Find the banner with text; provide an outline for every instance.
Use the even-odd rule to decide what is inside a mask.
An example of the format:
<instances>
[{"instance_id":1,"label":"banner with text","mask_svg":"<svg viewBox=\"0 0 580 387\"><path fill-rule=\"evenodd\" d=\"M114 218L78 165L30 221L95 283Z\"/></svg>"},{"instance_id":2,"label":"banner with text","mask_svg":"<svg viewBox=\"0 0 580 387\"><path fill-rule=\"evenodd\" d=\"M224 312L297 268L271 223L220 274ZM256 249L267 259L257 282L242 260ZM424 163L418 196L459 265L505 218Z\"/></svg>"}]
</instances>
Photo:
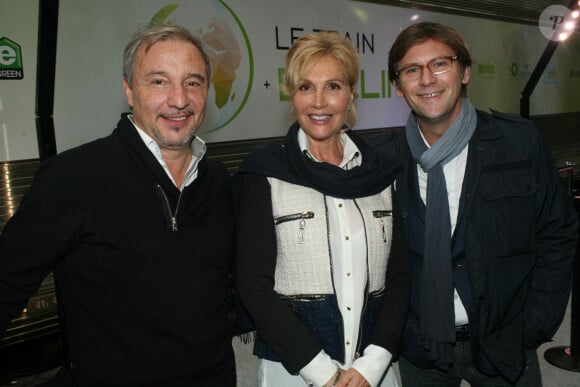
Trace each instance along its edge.
<instances>
[{"instance_id":1,"label":"banner with text","mask_svg":"<svg viewBox=\"0 0 580 387\"><path fill-rule=\"evenodd\" d=\"M387 78L387 54L396 36L406 26L419 21L436 21L454 26L470 43L474 58L468 95L479 109L518 112L520 94L548 42L538 27L344 0L183 0L104 0L97 2L81 2L74 0L60 0L60 6L54 116L58 152L109 134L122 113L129 110L122 88L122 51L130 35L135 29L153 22L168 22L183 25L199 36L208 48L213 68L207 114L199 137L211 142L282 136L293 119L288 98L279 88L286 52L295 40L302 35L316 30L335 30L348 37L359 50L361 66L357 95L358 129L402 126L409 111L404 101L396 96ZM570 39L558 48L531 99L531 115L580 111L580 39ZM6 82L19 82L0 80L0 91ZM22 112L16 110L7 112L16 116ZM20 158L35 157L19 153Z\"/></svg>"}]
</instances>

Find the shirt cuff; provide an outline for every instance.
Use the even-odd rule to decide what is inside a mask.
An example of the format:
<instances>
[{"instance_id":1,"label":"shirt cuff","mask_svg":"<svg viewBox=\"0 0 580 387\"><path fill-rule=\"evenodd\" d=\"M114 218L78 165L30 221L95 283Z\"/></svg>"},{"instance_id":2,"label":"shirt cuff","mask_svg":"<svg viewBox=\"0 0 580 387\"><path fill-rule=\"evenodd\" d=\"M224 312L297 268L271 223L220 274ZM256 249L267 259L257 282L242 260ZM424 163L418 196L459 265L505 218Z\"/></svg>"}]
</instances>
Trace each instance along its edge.
<instances>
[{"instance_id":1,"label":"shirt cuff","mask_svg":"<svg viewBox=\"0 0 580 387\"><path fill-rule=\"evenodd\" d=\"M322 350L310 361L310 362L299 371L300 376L309 384L313 384L315 386L322 386L330 380L336 372L338 367L328 355Z\"/></svg>"},{"instance_id":2,"label":"shirt cuff","mask_svg":"<svg viewBox=\"0 0 580 387\"><path fill-rule=\"evenodd\" d=\"M386 349L376 345L371 344L365 348L362 356L355 360L352 366L354 368L365 378L370 385L372 387L378 386L388 367L392 359L392 354Z\"/></svg>"}]
</instances>

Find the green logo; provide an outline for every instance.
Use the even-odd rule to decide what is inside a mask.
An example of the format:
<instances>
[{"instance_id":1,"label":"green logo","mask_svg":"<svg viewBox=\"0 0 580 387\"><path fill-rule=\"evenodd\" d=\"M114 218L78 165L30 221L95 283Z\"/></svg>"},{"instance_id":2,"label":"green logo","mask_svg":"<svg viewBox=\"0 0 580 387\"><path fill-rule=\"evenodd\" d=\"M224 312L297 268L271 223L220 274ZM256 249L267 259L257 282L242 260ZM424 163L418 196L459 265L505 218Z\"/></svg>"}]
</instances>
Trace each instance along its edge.
<instances>
[{"instance_id":1,"label":"green logo","mask_svg":"<svg viewBox=\"0 0 580 387\"><path fill-rule=\"evenodd\" d=\"M494 79L495 75L495 69L494 64L489 63L487 64L479 64L478 67L478 72L481 79L488 80Z\"/></svg>"},{"instance_id":2,"label":"green logo","mask_svg":"<svg viewBox=\"0 0 580 387\"><path fill-rule=\"evenodd\" d=\"M23 74L21 50L20 45L3 36L0 40L0 79L8 80L11 79L23 79Z\"/></svg>"},{"instance_id":3,"label":"green logo","mask_svg":"<svg viewBox=\"0 0 580 387\"><path fill-rule=\"evenodd\" d=\"M212 132L223 128L233 121L243 109L249 98L253 83L254 67L252 50L247 33L241 21L231 8L223 0L183 1L168 4L158 10L150 20L149 24L164 23L174 23L189 27L192 32L201 39L210 58L212 70L212 87L207 101L213 101L207 105L206 116L203 126L203 131Z\"/></svg>"}]
</instances>

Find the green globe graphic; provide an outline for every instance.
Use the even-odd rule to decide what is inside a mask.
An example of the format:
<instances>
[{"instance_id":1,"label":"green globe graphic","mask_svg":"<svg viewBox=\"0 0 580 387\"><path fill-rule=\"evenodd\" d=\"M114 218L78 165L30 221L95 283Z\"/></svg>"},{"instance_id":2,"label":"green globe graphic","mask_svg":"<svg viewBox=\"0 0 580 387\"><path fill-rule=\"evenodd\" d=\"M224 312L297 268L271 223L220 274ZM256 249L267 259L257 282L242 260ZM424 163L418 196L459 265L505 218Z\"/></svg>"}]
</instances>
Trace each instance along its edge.
<instances>
[{"instance_id":1,"label":"green globe graphic","mask_svg":"<svg viewBox=\"0 0 580 387\"><path fill-rule=\"evenodd\" d=\"M212 69L211 84L205 118L201 131L210 132L215 131L223 128L233 121L242 110L248 99L251 89L253 78L253 60L251 46L244 27L234 12L223 0L206 0L204 1L187 1L170 3L158 10L150 20L149 24L165 23L177 24L190 29L193 34L201 39L210 58Z\"/></svg>"}]
</instances>

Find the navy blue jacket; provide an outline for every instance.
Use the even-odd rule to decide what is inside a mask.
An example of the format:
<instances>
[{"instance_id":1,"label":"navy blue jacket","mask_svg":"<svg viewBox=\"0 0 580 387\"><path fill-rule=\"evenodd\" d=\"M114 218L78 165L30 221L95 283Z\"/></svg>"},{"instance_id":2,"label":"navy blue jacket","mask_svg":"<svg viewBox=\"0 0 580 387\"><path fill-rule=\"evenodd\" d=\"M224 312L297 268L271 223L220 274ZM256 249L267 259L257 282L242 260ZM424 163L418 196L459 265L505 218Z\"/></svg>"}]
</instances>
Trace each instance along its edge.
<instances>
[{"instance_id":1,"label":"navy blue jacket","mask_svg":"<svg viewBox=\"0 0 580 387\"><path fill-rule=\"evenodd\" d=\"M464 300L469 315L474 366L488 374L500 374L509 380L517 380L525 365L525 350L534 348L551 338L561 323L568 302L571 285L571 268L577 240L577 217L550 156L533 124L517 116L497 113L490 114L478 111L477 128L469 143L468 158L461 196L457 227L453 239L453 260L464 260L466 270L463 274L467 287L468 300ZM418 196L416 165L410 154L404 131L394 132L381 139L379 146L391 152L393 146L405 162L405 170L397 179L396 187L403 214L404 230L410 250L412 273L411 307L401 347L401 354L413 363L424 368L433 367L424 348L418 342L421 274L422 270L423 248L420 243L415 243L417 234L423 235L424 224L412 215L420 200ZM454 279L461 278L461 273L455 272Z\"/></svg>"}]
</instances>

